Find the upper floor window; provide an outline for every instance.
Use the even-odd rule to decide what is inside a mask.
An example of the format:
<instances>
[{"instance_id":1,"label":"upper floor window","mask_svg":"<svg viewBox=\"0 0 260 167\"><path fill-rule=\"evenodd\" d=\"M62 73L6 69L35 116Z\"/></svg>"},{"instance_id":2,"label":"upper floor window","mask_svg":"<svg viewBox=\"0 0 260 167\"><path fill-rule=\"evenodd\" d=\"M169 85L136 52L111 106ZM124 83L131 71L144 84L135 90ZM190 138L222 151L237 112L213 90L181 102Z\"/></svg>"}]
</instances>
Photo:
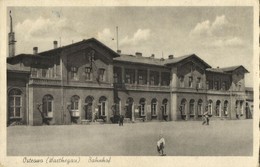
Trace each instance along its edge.
<instances>
[{"instance_id":1,"label":"upper floor window","mask_svg":"<svg viewBox=\"0 0 260 167\"><path fill-rule=\"evenodd\" d=\"M222 90L228 90L227 82L225 81L223 81L222 84Z\"/></svg>"},{"instance_id":2,"label":"upper floor window","mask_svg":"<svg viewBox=\"0 0 260 167\"><path fill-rule=\"evenodd\" d=\"M21 112L22 114L22 94L21 90L17 89L13 89L9 92L8 103L9 103L8 108L9 112L7 113L9 114L8 117L11 118L20 118L22 117Z\"/></svg>"},{"instance_id":3,"label":"upper floor window","mask_svg":"<svg viewBox=\"0 0 260 167\"><path fill-rule=\"evenodd\" d=\"M170 83L170 73L166 72L162 72L161 77L161 85L164 86L168 86Z\"/></svg>"},{"instance_id":4,"label":"upper floor window","mask_svg":"<svg viewBox=\"0 0 260 167\"><path fill-rule=\"evenodd\" d=\"M78 68L74 66L72 67L71 68L71 79L76 80L78 80Z\"/></svg>"},{"instance_id":5,"label":"upper floor window","mask_svg":"<svg viewBox=\"0 0 260 167\"><path fill-rule=\"evenodd\" d=\"M88 81L92 80L92 72L90 67L85 67L85 75L86 73L85 79Z\"/></svg>"},{"instance_id":6,"label":"upper floor window","mask_svg":"<svg viewBox=\"0 0 260 167\"><path fill-rule=\"evenodd\" d=\"M201 78L199 76L197 79L196 88L198 89L199 88L200 90L201 86Z\"/></svg>"},{"instance_id":7,"label":"upper floor window","mask_svg":"<svg viewBox=\"0 0 260 167\"><path fill-rule=\"evenodd\" d=\"M208 91L209 87L209 81L207 79L206 84L206 88Z\"/></svg>"},{"instance_id":8,"label":"upper floor window","mask_svg":"<svg viewBox=\"0 0 260 167\"><path fill-rule=\"evenodd\" d=\"M131 69L126 69L125 72L125 83L129 84L133 84L135 81L135 70Z\"/></svg>"},{"instance_id":9,"label":"upper floor window","mask_svg":"<svg viewBox=\"0 0 260 167\"><path fill-rule=\"evenodd\" d=\"M42 69L42 77L44 78L48 77L48 69Z\"/></svg>"},{"instance_id":10,"label":"upper floor window","mask_svg":"<svg viewBox=\"0 0 260 167\"><path fill-rule=\"evenodd\" d=\"M143 85L145 85L147 80L146 81L147 74L145 70L139 70L138 73L138 84Z\"/></svg>"},{"instance_id":11,"label":"upper floor window","mask_svg":"<svg viewBox=\"0 0 260 167\"><path fill-rule=\"evenodd\" d=\"M219 83L220 82L216 81L214 83L214 88L215 90L219 90Z\"/></svg>"},{"instance_id":12,"label":"upper floor window","mask_svg":"<svg viewBox=\"0 0 260 167\"><path fill-rule=\"evenodd\" d=\"M191 77L193 76L189 77L189 87L192 88L193 86L193 77Z\"/></svg>"},{"instance_id":13,"label":"upper floor window","mask_svg":"<svg viewBox=\"0 0 260 167\"><path fill-rule=\"evenodd\" d=\"M179 79L180 83L180 87L184 87L184 76L180 76Z\"/></svg>"},{"instance_id":14,"label":"upper floor window","mask_svg":"<svg viewBox=\"0 0 260 167\"><path fill-rule=\"evenodd\" d=\"M113 79L114 77L114 83L119 83L118 77L118 73L114 73Z\"/></svg>"},{"instance_id":15,"label":"upper floor window","mask_svg":"<svg viewBox=\"0 0 260 167\"><path fill-rule=\"evenodd\" d=\"M159 83L159 73L155 71L151 71L150 74L150 85L158 85Z\"/></svg>"},{"instance_id":16,"label":"upper floor window","mask_svg":"<svg viewBox=\"0 0 260 167\"><path fill-rule=\"evenodd\" d=\"M38 72L37 68L31 68L31 77L38 77Z\"/></svg>"},{"instance_id":17,"label":"upper floor window","mask_svg":"<svg viewBox=\"0 0 260 167\"><path fill-rule=\"evenodd\" d=\"M105 69L101 68L99 69L98 70L98 80L101 81L105 81Z\"/></svg>"}]
</instances>

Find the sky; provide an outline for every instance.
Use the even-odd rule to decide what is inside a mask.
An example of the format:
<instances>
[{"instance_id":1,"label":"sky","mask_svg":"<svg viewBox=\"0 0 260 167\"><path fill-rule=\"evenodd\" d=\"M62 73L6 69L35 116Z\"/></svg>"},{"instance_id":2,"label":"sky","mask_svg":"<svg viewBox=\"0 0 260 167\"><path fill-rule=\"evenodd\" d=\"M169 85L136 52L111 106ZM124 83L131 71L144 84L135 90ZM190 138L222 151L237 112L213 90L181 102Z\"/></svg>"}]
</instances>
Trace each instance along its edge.
<instances>
[{"instance_id":1,"label":"sky","mask_svg":"<svg viewBox=\"0 0 260 167\"><path fill-rule=\"evenodd\" d=\"M33 47L37 46L40 52L53 48L53 41L57 40L59 45L63 46L93 37L100 41L115 51L117 50L116 31L118 25L118 41L121 52L127 54L135 54L135 52L140 52L147 57L153 54L158 58L168 58L168 54L177 57L194 53L213 67L224 67L238 65L242 65L251 72L246 75L246 86L253 86L253 7L103 7L8 7L7 9L12 11L13 25L16 41L16 54L33 52ZM7 33L9 32L10 20L7 14Z\"/></svg>"}]
</instances>

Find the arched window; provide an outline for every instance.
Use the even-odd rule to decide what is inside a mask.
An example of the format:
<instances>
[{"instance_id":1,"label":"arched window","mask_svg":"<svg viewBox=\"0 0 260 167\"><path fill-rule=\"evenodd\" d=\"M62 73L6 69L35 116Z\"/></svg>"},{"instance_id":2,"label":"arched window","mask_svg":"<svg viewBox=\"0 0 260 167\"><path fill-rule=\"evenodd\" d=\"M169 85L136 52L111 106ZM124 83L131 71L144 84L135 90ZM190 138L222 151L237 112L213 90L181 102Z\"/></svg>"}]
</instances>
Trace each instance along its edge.
<instances>
[{"instance_id":1,"label":"arched window","mask_svg":"<svg viewBox=\"0 0 260 167\"><path fill-rule=\"evenodd\" d=\"M42 100L42 111L45 117L53 117L53 97L50 95L45 95Z\"/></svg>"},{"instance_id":2,"label":"arched window","mask_svg":"<svg viewBox=\"0 0 260 167\"><path fill-rule=\"evenodd\" d=\"M72 95L71 102L71 110L74 111L79 111L79 105L80 97L76 95L74 95L73 97Z\"/></svg>"},{"instance_id":3,"label":"arched window","mask_svg":"<svg viewBox=\"0 0 260 167\"><path fill-rule=\"evenodd\" d=\"M208 102L208 106L207 110L208 108L208 112L211 116L212 114L213 102L214 101L210 100Z\"/></svg>"},{"instance_id":4,"label":"arched window","mask_svg":"<svg viewBox=\"0 0 260 167\"><path fill-rule=\"evenodd\" d=\"M98 108L98 112L99 116L105 116L106 114L106 104L107 98L104 96L102 96L101 98L100 96Z\"/></svg>"},{"instance_id":5,"label":"arched window","mask_svg":"<svg viewBox=\"0 0 260 167\"><path fill-rule=\"evenodd\" d=\"M197 108L198 115L202 115L203 113L203 104L202 106L203 102L200 98L198 101Z\"/></svg>"},{"instance_id":6,"label":"arched window","mask_svg":"<svg viewBox=\"0 0 260 167\"><path fill-rule=\"evenodd\" d=\"M141 116L145 116L145 99L143 98L141 98L139 102L140 105L139 110L139 115Z\"/></svg>"},{"instance_id":7,"label":"arched window","mask_svg":"<svg viewBox=\"0 0 260 167\"><path fill-rule=\"evenodd\" d=\"M163 111L163 115L168 115L168 100L166 99L164 99L162 103L163 105L163 109L162 107Z\"/></svg>"},{"instance_id":8,"label":"arched window","mask_svg":"<svg viewBox=\"0 0 260 167\"><path fill-rule=\"evenodd\" d=\"M157 99L153 98L155 99L152 99L151 104L151 112L152 116L156 116L157 114Z\"/></svg>"},{"instance_id":9,"label":"arched window","mask_svg":"<svg viewBox=\"0 0 260 167\"><path fill-rule=\"evenodd\" d=\"M195 114L195 108L193 107L195 107L194 103L195 103L193 99L191 99L189 105L189 110L190 116L194 116Z\"/></svg>"},{"instance_id":10,"label":"arched window","mask_svg":"<svg viewBox=\"0 0 260 167\"><path fill-rule=\"evenodd\" d=\"M221 116L221 101L219 100L217 100L216 105L216 116Z\"/></svg>"},{"instance_id":11,"label":"arched window","mask_svg":"<svg viewBox=\"0 0 260 167\"><path fill-rule=\"evenodd\" d=\"M181 103L180 108L181 115L186 115L186 103L187 103L186 99L182 99Z\"/></svg>"},{"instance_id":12,"label":"arched window","mask_svg":"<svg viewBox=\"0 0 260 167\"><path fill-rule=\"evenodd\" d=\"M22 116L21 111L22 113L22 94L21 90L14 88L16 89L12 89L9 93L9 100L8 98L9 106L8 104L9 112L9 118L21 118Z\"/></svg>"},{"instance_id":13,"label":"arched window","mask_svg":"<svg viewBox=\"0 0 260 167\"><path fill-rule=\"evenodd\" d=\"M224 103L224 115L227 116L228 114L228 103L227 99Z\"/></svg>"}]
</instances>

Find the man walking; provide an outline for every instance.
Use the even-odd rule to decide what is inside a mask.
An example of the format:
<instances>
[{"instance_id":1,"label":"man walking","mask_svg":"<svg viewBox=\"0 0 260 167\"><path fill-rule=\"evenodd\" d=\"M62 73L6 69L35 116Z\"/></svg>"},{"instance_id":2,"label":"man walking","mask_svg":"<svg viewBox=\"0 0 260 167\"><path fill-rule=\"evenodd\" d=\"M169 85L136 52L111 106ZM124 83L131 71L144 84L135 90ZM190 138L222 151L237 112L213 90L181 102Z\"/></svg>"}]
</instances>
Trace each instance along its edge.
<instances>
[{"instance_id":1,"label":"man walking","mask_svg":"<svg viewBox=\"0 0 260 167\"><path fill-rule=\"evenodd\" d=\"M207 110L203 115L203 121L202 125L204 125L206 122L207 124L206 125L209 125L209 118Z\"/></svg>"},{"instance_id":2,"label":"man walking","mask_svg":"<svg viewBox=\"0 0 260 167\"><path fill-rule=\"evenodd\" d=\"M162 156L165 156L167 154L164 154L165 140L162 136L159 141L157 143L157 149L158 153Z\"/></svg>"}]
</instances>

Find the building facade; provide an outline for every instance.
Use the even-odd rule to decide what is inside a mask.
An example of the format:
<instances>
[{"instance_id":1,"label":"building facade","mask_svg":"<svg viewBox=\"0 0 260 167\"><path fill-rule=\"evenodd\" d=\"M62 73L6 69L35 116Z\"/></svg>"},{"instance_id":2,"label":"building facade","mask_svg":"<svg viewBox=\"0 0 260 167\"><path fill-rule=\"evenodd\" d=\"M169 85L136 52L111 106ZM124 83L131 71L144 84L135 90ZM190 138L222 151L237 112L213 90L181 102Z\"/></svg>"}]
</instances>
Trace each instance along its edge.
<instances>
[{"instance_id":1,"label":"building facade","mask_svg":"<svg viewBox=\"0 0 260 167\"><path fill-rule=\"evenodd\" d=\"M200 120L204 112L208 111L212 119L241 119L252 118L252 110L248 106L244 75L249 72L242 66L222 68L213 68L195 54L178 57L171 55L166 59L156 59L153 54L149 57L144 57L141 52L134 55L121 54L120 51L115 52L94 38L93 38L62 47L57 47L57 42L54 40L54 48L50 50L38 53L36 46L31 54L23 54L7 57L7 124L10 125L19 123L29 125L87 123L95 121L110 123L117 122L118 115L124 115L126 121L132 122L146 121Z\"/></svg>"}]
</instances>

